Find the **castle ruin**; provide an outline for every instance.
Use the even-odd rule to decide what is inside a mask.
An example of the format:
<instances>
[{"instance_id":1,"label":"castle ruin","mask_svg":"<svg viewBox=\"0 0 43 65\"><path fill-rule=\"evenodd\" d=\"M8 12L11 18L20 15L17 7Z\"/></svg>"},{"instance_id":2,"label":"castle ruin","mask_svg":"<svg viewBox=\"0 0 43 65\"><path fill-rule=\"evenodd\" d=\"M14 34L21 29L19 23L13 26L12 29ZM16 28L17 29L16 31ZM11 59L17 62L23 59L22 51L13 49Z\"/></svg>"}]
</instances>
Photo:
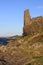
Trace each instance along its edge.
<instances>
[{"instance_id":1,"label":"castle ruin","mask_svg":"<svg viewBox=\"0 0 43 65\"><path fill-rule=\"evenodd\" d=\"M41 16L35 18L31 18L30 15L29 10L28 9L24 11L24 21L23 34L24 36L29 35L33 35L41 32L42 30L43 32L43 17Z\"/></svg>"}]
</instances>

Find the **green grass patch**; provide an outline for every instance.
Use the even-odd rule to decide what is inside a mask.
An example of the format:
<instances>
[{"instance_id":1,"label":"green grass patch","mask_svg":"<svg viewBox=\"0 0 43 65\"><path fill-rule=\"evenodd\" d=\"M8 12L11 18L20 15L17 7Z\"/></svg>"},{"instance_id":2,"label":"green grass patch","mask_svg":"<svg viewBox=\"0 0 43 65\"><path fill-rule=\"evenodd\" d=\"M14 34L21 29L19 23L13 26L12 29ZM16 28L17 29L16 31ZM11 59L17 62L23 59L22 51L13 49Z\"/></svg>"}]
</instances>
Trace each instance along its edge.
<instances>
[{"instance_id":1,"label":"green grass patch","mask_svg":"<svg viewBox=\"0 0 43 65\"><path fill-rule=\"evenodd\" d=\"M28 64L24 64L27 65L31 65L31 63L26 63Z\"/></svg>"},{"instance_id":2,"label":"green grass patch","mask_svg":"<svg viewBox=\"0 0 43 65\"><path fill-rule=\"evenodd\" d=\"M43 65L43 56L40 56L39 58L38 56L34 62L32 62L32 65L36 64L37 65Z\"/></svg>"},{"instance_id":3,"label":"green grass patch","mask_svg":"<svg viewBox=\"0 0 43 65\"><path fill-rule=\"evenodd\" d=\"M24 36L24 40L29 40L27 39L33 36L34 35L27 35L29 36Z\"/></svg>"},{"instance_id":4,"label":"green grass patch","mask_svg":"<svg viewBox=\"0 0 43 65\"><path fill-rule=\"evenodd\" d=\"M29 54L29 52L28 48L24 45L22 47L22 52L25 54Z\"/></svg>"},{"instance_id":5,"label":"green grass patch","mask_svg":"<svg viewBox=\"0 0 43 65\"><path fill-rule=\"evenodd\" d=\"M43 65L43 56L39 56L41 57L36 58L36 60L31 62L31 63L24 64L27 65Z\"/></svg>"},{"instance_id":6,"label":"green grass patch","mask_svg":"<svg viewBox=\"0 0 43 65\"><path fill-rule=\"evenodd\" d=\"M38 41L43 43L43 39L40 40Z\"/></svg>"}]
</instances>

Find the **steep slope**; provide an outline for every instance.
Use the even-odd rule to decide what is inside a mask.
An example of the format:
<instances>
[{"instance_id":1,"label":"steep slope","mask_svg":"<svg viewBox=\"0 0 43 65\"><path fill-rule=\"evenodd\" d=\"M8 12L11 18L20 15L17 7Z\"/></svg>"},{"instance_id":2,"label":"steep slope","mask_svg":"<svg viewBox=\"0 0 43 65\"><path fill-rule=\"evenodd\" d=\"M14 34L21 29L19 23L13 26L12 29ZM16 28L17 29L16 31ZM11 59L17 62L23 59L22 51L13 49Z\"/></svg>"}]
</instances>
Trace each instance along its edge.
<instances>
[{"instance_id":1,"label":"steep slope","mask_svg":"<svg viewBox=\"0 0 43 65\"><path fill-rule=\"evenodd\" d=\"M37 60L40 61L40 65L42 65L43 63L40 58L43 58L43 34L37 34L37 35L31 36L29 37L28 35L27 37L21 37L21 39L17 40L16 41L10 42L6 46L2 45L0 46L0 65L2 63L2 65L4 64L4 65L27 65L28 64L29 65L30 64L30 65L34 65L35 63L38 65L37 63L39 63L39 62L37 62ZM32 40L34 40L32 41ZM41 63L42 62L42 64ZM33 41L34 41L34 42ZM37 63L36 62L37 62Z\"/></svg>"}]
</instances>

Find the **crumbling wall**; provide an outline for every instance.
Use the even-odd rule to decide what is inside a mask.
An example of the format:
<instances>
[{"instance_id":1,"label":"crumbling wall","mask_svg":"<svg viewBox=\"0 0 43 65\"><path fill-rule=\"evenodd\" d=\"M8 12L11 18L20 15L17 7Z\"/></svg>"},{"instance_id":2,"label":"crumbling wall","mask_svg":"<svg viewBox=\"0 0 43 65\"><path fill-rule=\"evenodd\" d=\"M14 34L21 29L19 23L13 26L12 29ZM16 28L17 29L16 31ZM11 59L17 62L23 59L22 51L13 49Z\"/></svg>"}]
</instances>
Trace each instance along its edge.
<instances>
[{"instance_id":1,"label":"crumbling wall","mask_svg":"<svg viewBox=\"0 0 43 65\"><path fill-rule=\"evenodd\" d=\"M43 17L41 16L34 18L31 19L30 15L27 9L24 13L24 23L23 34L24 36L29 35L33 35L38 33L43 32Z\"/></svg>"}]
</instances>

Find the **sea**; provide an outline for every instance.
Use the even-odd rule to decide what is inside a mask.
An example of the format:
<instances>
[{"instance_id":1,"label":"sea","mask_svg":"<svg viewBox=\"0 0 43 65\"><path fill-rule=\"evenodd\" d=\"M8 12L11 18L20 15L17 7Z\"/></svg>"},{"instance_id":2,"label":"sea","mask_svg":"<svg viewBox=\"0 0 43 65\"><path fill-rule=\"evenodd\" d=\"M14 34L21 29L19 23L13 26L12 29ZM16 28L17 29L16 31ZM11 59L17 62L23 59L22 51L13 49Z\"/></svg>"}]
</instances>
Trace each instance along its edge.
<instances>
[{"instance_id":1,"label":"sea","mask_svg":"<svg viewBox=\"0 0 43 65\"><path fill-rule=\"evenodd\" d=\"M0 37L0 44L4 45L8 44L8 41L13 40L15 41L17 39L13 38L10 38Z\"/></svg>"}]
</instances>

